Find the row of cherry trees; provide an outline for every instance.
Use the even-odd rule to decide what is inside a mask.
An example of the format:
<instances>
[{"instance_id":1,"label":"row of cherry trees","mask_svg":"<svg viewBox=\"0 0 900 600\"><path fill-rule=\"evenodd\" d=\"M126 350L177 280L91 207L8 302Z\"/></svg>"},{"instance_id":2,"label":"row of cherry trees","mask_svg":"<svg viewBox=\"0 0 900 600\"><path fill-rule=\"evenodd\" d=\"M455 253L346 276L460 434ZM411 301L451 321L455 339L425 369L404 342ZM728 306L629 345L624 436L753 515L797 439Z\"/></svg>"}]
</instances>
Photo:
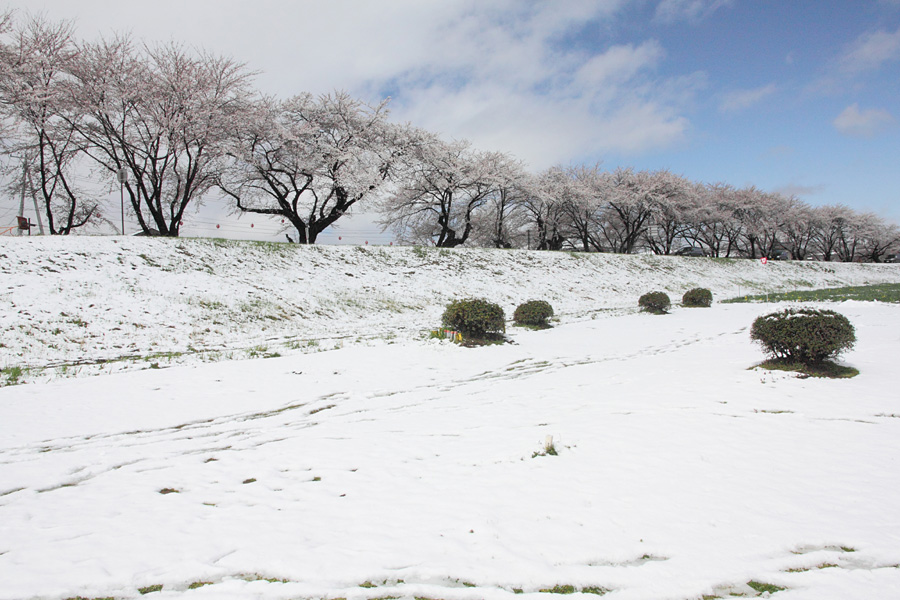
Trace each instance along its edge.
<instances>
[{"instance_id":1,"label":"row of cherry trees","mask_svg":"<svg viewBox=\"0 0 900 600\"><path fill-rule=\"evenodd\" d=\"M0 16L0 135L11 188L28 191L41 204L52 234L67 234L80 227L105 223L114 226L114 219L102 216L100 197L121 186L138 225L146 233L177 237L186 209L214 193L232 199L235 211L281 216L295 232L288 239L311 244L324 229L401 178L400 171L409 169L410 157L431 136L410 126L388 123L386 105L370 106L340 92L319 97L303 94L285 100L264 97L252 88L253 74L233 59L190 50L173 43L150 48L124 35L89 43L77 41L71 23L54 23L37 16L18 21L9 13Z\"/></svg>"},{"instance_id":2,"label":"row of cherry trees","mask_svg":"<svg viewBox=\"0 0 900 600\"><path fill-rule=\"evenodd\" d=\"M233 59L190 50L174 43L149 48L124 35L89 43L76 40L71 24L0 14L0 137L14 187L28 190L41 203L52 234L66 234L80 227L105 222L96 188L121 188L142 231L177 237L186 209L214 193L231 199L234 210L281 217L287 224L289 240L309 244L351 210L378 211L385 229L391 228L401 241L448 247L470 245L630 253L644 250L668 255L687 245L703 247L714 256L764 256L786 248L793 257L877 261L898 247L898 230L878 217L839 206L812 208L799 200L750 188L695 183L667 171L601 170L598 166L556 167L539 174L528 173L521 162L506 153L476 151L465 141L448 141L414 126L389 122L386 104L368 105L340 92L315 98L307 93L286 99L262 97L252 86L253 74Z\"/></svg>"},{"instance_id":3,"label":"row of cherry trees","mask_svg":"<svg viewBox=\"0 0 900 600\"><path fill-rule=\"evenodd\" d=\"M465 243L503 248L526 247L547 250L573 250L623 253L646 252L669 255L691 245L714 257L761 257L787 251L792 258L876 262L900 249L900 229L872 213L862 213L841 205L813 207L793 197L748 187L693 182L668 171L601 170L599 166L555 167L537 175L529 174L509 155L473 151L464 144L434 141L426 146L428 153L417 156L418 164L381 204L384 225L392 227L403 241L450 247Z\"/></svg>"},{"instance_id":4,"label":"row of cherry trees","mask_svg":"<svg viewBox=\"0 0 900 600\"><path fill-rule=\"evenodd\" d=\"M71 25L32 17L18 25L7 16L0 54L0 98L6 129L3 149L23 165L23 177L44 208L51 234L64 234L101 218L99 200L78 181L115 183L119 177L125 178L124 190L141 229L175 236L187 206L214 187L226 151L221 141L230 134L233 122L239 118L251 96L250 76L242 66L229 59L190 52L175 44L151 48L139 46L127 36L91 43L75 43Z\"/></svg>"}]
</instances>

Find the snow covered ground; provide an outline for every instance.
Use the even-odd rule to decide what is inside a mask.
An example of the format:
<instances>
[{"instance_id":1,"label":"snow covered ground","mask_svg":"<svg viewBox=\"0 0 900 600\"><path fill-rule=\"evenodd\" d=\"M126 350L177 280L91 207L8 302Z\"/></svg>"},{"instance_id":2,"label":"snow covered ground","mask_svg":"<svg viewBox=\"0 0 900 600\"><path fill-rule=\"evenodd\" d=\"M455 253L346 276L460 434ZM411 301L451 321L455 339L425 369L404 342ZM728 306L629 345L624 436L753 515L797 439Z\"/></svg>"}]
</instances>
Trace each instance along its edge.
<instances>
[{"instance_id":1,"label":"snow covered ground","mask_svg":"<svg viewBox=\"0 0 900 600\"><path fill-rule=\"evenodd\" d=\"M546 590L579 591L571 597L674 600L763 595L792 599L892 598L900 595L900 405L897 392L900 305L850 302L831 305L855 324L859 342L844 360L862 373L852 380L818 380L748 368L764 358L747 336L752 319L779 307L765 304L721 305L654 316L631 311L641 291L666 288L673 296L704 283L719 297L739 291L900 280L896 266L776 264L640 257L572 256L470 250L454 254L411 249L285 248L191 240L74 239L0 243L3 365L87 362L189 344L235 352L268 343L286 356L213 362L199 350L182 352L171 368L150 369L147 360L115 360L121 371L74 379L59 368L39 370L25 384L0 388L0 600L90 598L252 598L421 598L453 600L555 597ZM544 332L509 328L514 344L468 349L421 335L438 320L445 299L471 293L499 300L509 312L519 299L546 298L564 313L558 326ZM558 453L542 456L549 435ZM51 326L62 331L29 343ZM229 261L241 265L240 275L224 269ZM240 308L249 303L274 320Z\"/></svg>"},{"instance_id":2,"label":"snow covered ground","mask_svg":"<svg viewBox=\"0 0 900 600\"><path fill-rule=\"evenodd\" d=\"M518 304L532 298L550 301L563 323L581 321L615 309L635 310L640 294L663 289L676 301L692 286L711 288L717 300L749 293L900 281L899 265L856 265L809 262L768 262L742 260L516 251L295 245L198 239L164 239L101 237L0 238L0 368L17 367L25 369L18 381L45 381L57 378L227 359L315 351L388 339L403 341L421 339L437 326L446 303L457 297L482 296L501 304L509 316Z\"/></svg>"}]
</instances>

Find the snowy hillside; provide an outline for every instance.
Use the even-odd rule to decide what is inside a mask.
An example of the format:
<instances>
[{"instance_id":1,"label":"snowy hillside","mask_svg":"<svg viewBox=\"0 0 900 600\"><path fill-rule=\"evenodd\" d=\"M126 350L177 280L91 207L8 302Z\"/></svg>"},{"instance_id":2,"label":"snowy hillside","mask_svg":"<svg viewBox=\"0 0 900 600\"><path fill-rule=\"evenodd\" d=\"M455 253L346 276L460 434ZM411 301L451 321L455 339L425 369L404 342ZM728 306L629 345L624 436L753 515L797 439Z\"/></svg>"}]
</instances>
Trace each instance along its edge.
<instances>
[{"instance_id":1,"label":"snowy hillside","mask_svg":"<svg viewBox=\"0 0 900 600\"><path fill-rule=\"evenodd\" d=\"M779 308L772 304L720 304L655 316L633 311L640 292L664 288L677 299L688 286L707 285L718 297L776 289L900 280L897 265L830 265L468 250L448 252L402 248L294 247L200 240L74 238L1 241L2 364L60 367L21 372L25 385L0 386L0 600L203 600L508 600L519 599L700 600L759 597L793 600L894 599L900 586L900 400L897 393L900 305L849 301L834 306L855 325L859 342L842 360L861 371L853 380L823 380L752 368L764 357L747 335L753 318ZM514 343L470 349L426 337L449 297L485 295L511 310L520 299L548 298L563 316L549 331L509 328Z\"/></svg>"},{"instance_id":2,"label":"snowy hillside","mask_svg":"<svg viewBox=\"0 0 900 600\"><path fill-rule=\"evenodd\" d=\"M15 366L29 369L22 381L176 364L327 349L370 340L419 338L438 325L444 306L453 297L483 296L502 305L509 317L517 304L529 299L548 299L563 323L588 319L610 309L634 309L641 293L662 289L677 302L685 290L697 286L710 287L717 299L759 292L882 282L900 282L898 265L857 265L740 260L467 249L445 250L416 248L325 246L301 247L293 245L216 240L89 237L0 238L0 369Z\"/></svg>"}]
</instances>

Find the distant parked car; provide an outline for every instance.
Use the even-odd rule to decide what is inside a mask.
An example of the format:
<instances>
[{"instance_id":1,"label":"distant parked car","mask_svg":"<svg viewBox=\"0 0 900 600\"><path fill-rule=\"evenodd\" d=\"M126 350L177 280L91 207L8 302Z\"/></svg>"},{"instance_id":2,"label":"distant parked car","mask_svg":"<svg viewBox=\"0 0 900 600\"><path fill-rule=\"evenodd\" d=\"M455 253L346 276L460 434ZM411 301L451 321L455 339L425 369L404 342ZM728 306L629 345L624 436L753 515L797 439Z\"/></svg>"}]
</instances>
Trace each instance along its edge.
<instances>
[{"instance_id":1,"label":"distant parked car","mask_svg":"<svg viewBox=\"0 0 900 600\"><path fill-rule=\"evenodd\" d=\"M689 246L680 249L673 254L680 256L703 257L707 256L706 252L703 248L697 247Z\"/></svg>"},{"instance_id":2,"label":"distant parked car","mask_svg":"<svg viewBox=\"0 0 900 600\"><path fill-rule=\"evenodd\" d=\"M900 255L896 254L891 254L886 257L885 262L888 263L900 263Z\"/></svg>"},{"instance_id":3,"label":"distant parked car","mask_svg":"<svg viewBox=\"0 0 900 600\"><path fill-rule=\"evenodd\" d=\"M791 254L786 250L776 250L770 258L773 260L791 260L792 258Z\"/></svg>"}]
</instances>

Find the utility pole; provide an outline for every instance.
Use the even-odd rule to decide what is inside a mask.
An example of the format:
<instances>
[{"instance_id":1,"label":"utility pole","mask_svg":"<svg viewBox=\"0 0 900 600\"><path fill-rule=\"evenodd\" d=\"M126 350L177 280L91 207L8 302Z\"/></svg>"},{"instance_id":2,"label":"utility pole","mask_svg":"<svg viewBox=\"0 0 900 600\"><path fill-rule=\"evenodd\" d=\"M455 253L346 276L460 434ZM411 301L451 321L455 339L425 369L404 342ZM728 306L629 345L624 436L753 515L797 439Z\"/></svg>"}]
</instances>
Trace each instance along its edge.
<instances>
[{"instance_id":1,"label":"utility pole","mask_svg":"<svg viewBox=\"0 0 900 600\"><path fill-rule=\"evenodd\" d=\"M23 159L23 172L21 188L20 201L19 209L18 213L19 223L21 220L24 216L24 208L25 194L26 184L27 168L27 164ZM20 227L17 231L17 235L20 236L22 235L22 230Z\"/></svg>"},{"instance_id":2,"label":"utility pole","mask_svg":"<svg viewBox=\"0 0 900 600\"><path fill-rule=\"evenodd\" d=\"M33 181L30 174L26 172L29 185L29 189L32 189L32 196L34 207L39 228L40 235L44 235L45 233L42 221L41 212L39 208L36 194L33 191Z\"/></svg>"},{"instance_id":3,"label":"utility pole","mask_svg":"<svg viewBox=\"0 0 900 600\"><path fill-rule=\"evenodd\" d=\"M128 171L123 167L117 171L117 177L120 184L120 193L121 215L121 235L125 236L124 207L124 185L128 179Z\"/></svg>"}]
</instances>

